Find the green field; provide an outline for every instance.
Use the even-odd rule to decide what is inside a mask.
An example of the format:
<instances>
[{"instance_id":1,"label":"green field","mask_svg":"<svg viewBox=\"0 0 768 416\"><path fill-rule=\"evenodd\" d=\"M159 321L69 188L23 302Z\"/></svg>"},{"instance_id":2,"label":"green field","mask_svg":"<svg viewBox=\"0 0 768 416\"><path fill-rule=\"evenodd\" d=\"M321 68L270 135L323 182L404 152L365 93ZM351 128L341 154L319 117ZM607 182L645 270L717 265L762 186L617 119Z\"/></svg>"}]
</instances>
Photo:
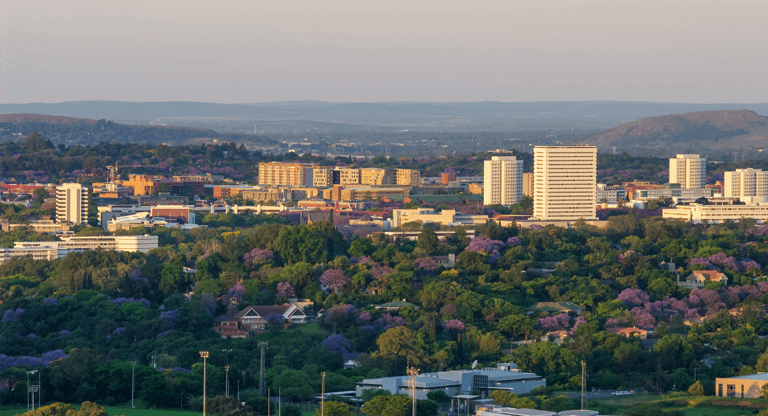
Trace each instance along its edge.
<instances>
[{"instance_id":1,"label":"green field","mask_svg":"<svg viewBox=\"0 0 768 416\"><path fill-rule=\"evenodd\" d=\"M189 416L202 414L200 412L185 411L179 410L157 409L133 409L129 407L117 407L105 406L105 411L111 416L117 415L134 416ZM0 411L0 416L13 416L17 414L21 414L26 412L26 406L22 407L7 408L3 407ZM311 416L312 412L305 412L302 416ZM78 403L75 407L79 407Z\"/></svg>"},{"instance_id":2,"label":"green field","mask_svg":"<svg viewBox=\"0 0 768 416\"><path fill-rule=\"evenodd\" d=\"M672 396L668 395L662 396L636 396L590 400L587 407L594 410L602 410L601 414L609 409L613 414L620 414L628 407L637 402L650 402L655 404L665 411L680 411L687 416L708 416L712 415L723 416L751 416L762 410L768 409L768 399L740 399L705 396L699 397L692 397L682 394ZM713 405L712 401L733 403L733 405ZM748 402L747 406L739 405Z\"/></svg>"}]
</instances>

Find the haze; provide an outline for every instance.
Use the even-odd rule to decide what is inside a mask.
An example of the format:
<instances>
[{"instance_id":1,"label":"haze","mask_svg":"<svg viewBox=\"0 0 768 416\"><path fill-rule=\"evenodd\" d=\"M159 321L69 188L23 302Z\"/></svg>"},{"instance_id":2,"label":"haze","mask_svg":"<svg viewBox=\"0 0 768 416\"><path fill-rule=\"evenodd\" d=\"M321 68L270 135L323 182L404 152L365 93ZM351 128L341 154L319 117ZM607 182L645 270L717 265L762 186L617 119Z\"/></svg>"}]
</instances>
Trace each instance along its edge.
<instances>
[{"instance_id":1,"label":"haze","mask_svg":"<svg viewBox=\"0 0 768 416\"><path fill-rule=\"evenodd\" d=\"M85 1L10 1L0 10L0 103L56 102L77 100L188 101L235 103L304 100L351 102L398 101L561 101L602 100L710 103L755 103L768 101L768 1L577 1L397 1L379 2L357 1L136 1L125 2Z\"/></svg>"}]
</instances>

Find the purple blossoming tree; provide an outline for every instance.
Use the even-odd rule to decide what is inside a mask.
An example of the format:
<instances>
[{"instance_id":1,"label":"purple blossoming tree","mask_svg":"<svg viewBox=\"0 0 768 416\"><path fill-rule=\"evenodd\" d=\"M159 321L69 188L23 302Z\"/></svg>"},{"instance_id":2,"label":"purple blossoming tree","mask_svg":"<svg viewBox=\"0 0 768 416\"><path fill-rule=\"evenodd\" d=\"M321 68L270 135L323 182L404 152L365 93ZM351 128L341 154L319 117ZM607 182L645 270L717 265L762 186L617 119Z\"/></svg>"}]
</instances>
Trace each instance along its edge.
<instances>
[{"instance_id":1,"label":"purple blossoming tree","mask_svg":"<svg viewBox=\"0 0 768 416\"><path fill-rule=\"evenodd\" d=\"M341 290L349 283L351 279L345 275L342 271L335 269L329 269L322 274L320 278L320 283L337 293Z\"/></svg>"},{"instance_id":2,"label":"purple blossoming tree","mask_svg":"<svg viewBox=\"0 0 768 416\"><path fill-rule=\"evenodd\" d=\"M450 319L452 320L447 320L442 323L442 326L444 330L454 331L457 332L461 332L465 330L465 324L461 321L457 319Z\"/></svg>"},{"instance_id":3,"label":"purple blossoming tree","mask_svg":"<svg viewBox=\"0 0 768 416\"><path fill-rule=\"evenodd\" d=\"M290 297L295 295L295 290L292 285L286 282L279 282L277 285L277 292L279 296L284 297Z\"/></svg>"}]
</instances>

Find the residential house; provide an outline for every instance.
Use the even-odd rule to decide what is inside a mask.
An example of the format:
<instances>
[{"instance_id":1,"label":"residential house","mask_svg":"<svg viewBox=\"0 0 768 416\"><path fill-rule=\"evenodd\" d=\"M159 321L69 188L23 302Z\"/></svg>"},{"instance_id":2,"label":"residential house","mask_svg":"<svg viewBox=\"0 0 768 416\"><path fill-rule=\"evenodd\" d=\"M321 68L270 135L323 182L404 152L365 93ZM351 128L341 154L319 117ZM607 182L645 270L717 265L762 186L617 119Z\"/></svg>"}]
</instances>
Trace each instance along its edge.
<instances>
[{"instance_id":1,"label":"residential house","mask_svg":"<svg viewBox=\"0 0 768 416\"><path fill-rule=\"evenodd\" d=\"M214 331L220 334L223 339L229 337L234 338L247 338L247 331L240 328L240 320L233 315L224 315L214 318Z\"/></svg>"},{"instance_id":2,"label":"residential house","mask_svg":"<svg viewBox=\"0 0 768 416\"><path fill-rule=\"evenodd\" d=\"M727 286L728 278L725 274L721 273L716 270L699 270L695 271L685 278L685 281L680 281L678 276L678 285L681 286L692 289L700 289L704 288L707 281L721 282L725 286Z\"/></svg>"},{"instance_id":3,"label":"residential house","mask_svg":"<svg viewBox=\"0 0 768 416\"><path fill-rule=\"evenodd\" d=\"M417 309L420 308L416 305L403 300L401 301L397 301L386 303L379 305L375 306L376 309L383 309L387 311L396 311L403 307L411 306Z\"/></svg>"},{"instance_id":4,"label":"residential house","mask_svg":"<svg viewBox=\"0 0 768 416\"><path fill-rule=\"evenodd\" d=\"M456 259L456 255L454 254L450 254L446 255L434 256L432 258L438 265L439 266L443 266L446 268L451 268L455 265Z\"/></svg>"},{"instance_id":5,"label":"residential house","mask_svg":"<svg viewBox=\"0 0 768 416\"><path fill-rule=\"evenodd\" d=\"M567 331L550 331L541 337L541 340L545 342L550 341L558 345L562 345L571 334Z\"/></svg>"},{"instance_id":6,"label":"residential house","mask_svg":"<svg viewBox=\"0 0 768 416\"><path fill-rule=\"evenodd\" d=\"M270 316L278 315L282 317L284 323L302 324L306 323L307 316L299 307L294 304L287 303L280 305L270 305L248 306L235 315L240 321L240 327L245 330L252 332L265 330L270 324L269 320Z\"/></svg>"},{"instance_id":7,"label":"residential house","mask_svg":"<svg viewBox=\"0 0 768 416\"><path fill-rule=\"evenodd\" d=\"M619 329L616 333L625 337L629 338L634 337L638 337L641 339L646 339L647 337L648 331L640 328L634 327L626 328Z\"/></svg>"}]
</instances>

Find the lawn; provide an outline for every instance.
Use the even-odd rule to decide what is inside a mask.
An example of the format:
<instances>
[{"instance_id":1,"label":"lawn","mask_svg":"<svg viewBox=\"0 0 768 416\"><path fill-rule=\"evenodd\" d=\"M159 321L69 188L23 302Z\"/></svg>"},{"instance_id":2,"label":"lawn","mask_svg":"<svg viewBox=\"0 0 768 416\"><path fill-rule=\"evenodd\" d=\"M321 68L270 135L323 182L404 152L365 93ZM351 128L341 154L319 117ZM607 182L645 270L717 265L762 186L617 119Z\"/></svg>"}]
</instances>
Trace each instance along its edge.
<instances>
[{"instance_id":1,"label":"lawn","mask_svg":"<svg viewBox=\"0 0 768 416\"><path fill-rule=\"evenodd\" d=\"M599 410L599 407L608 406L614 406L614 413L620 413L626 408L637 402L649 402L659 405L664 411L677 410L688 416L707 416L711 415L730 416L754 415L761 410L767 409L768 407L757 407L761 405L768 405L768 400L762 399L750 399L713 397L711 396L691 397L680 393L673 396L667 395L662 396L644 395L625 397L590 400L588 404L589 409ZM733 402L734 406L722 405L713 405L712 401L721 402ZM748 406L738 405L748 402Z\"/></svg>"},{"instance_id":2,"label":"lawn","mask_svg":"<svg viewBox=\"0 0 768 416\"><path fill-rule=\"evenodd\" d=\"M164 409L133 409L129 407L105 406L105 410L109 416L119 415L132 416L188 416L202 414L199 412ZM7 408L4 405L0 411L0 416L13 416L17 414L22 414L26 412L26 406ZM301 416L312 416L313 412L304 412ZM79 403L73 406L79 408Z\"/></svg>"}]
</instances>

